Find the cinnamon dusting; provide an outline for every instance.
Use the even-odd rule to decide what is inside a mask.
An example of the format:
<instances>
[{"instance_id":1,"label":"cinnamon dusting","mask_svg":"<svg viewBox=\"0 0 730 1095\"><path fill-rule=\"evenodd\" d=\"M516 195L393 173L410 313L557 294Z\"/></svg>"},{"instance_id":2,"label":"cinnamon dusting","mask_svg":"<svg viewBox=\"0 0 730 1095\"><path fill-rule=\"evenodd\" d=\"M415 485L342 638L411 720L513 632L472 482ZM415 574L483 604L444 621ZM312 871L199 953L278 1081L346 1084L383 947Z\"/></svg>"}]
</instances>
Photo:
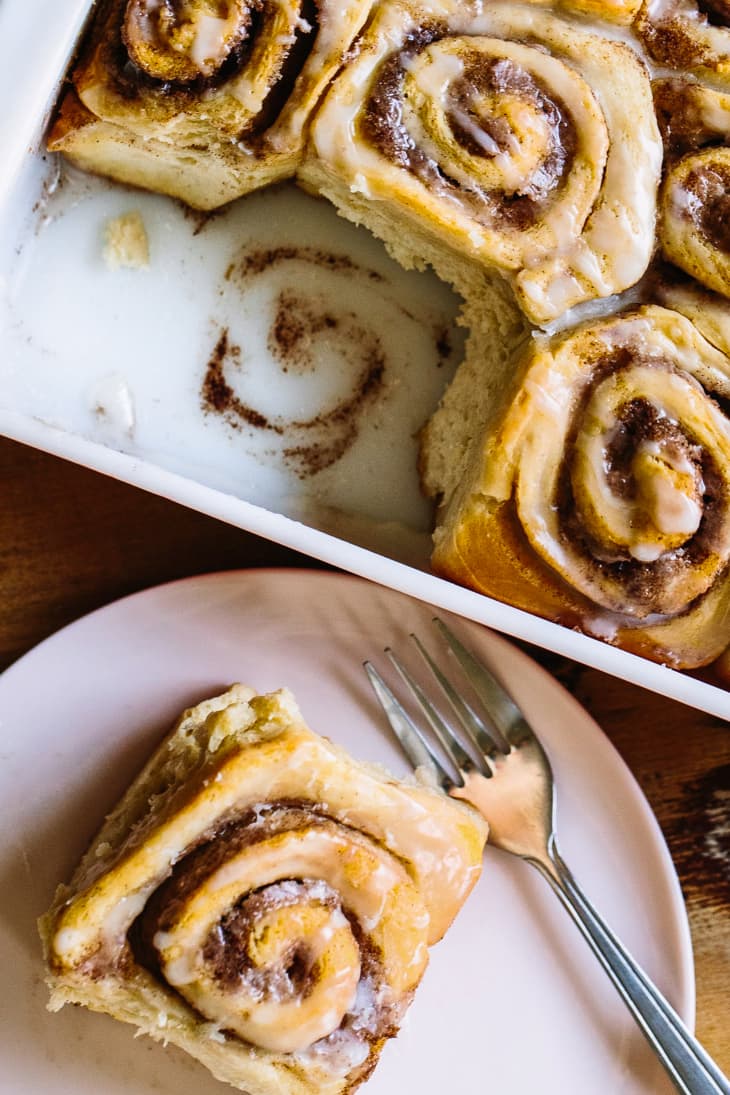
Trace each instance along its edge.
<instances>
[{"instance_id":1,"label":"cinnamon dusting","mask_svg":"<svg viewBox=\"0 0 730 1095\"><path fill-rule=\"evenodd\" d=\"M302 278L300 273L275 294L267 341L268 353L284 375L314 374L321 366L323 349L343 362L342 376L350 378L347 390L332 403L306 418L265 413L244 401L236 391L235 377L245 368L240 348L231 342L228 330L221 331L206 366L201 389L202 410L220 416L231 428L264 431L282 439L277 454L301 479L312 477L341 459L358 438L363 414L381 398L386 389L387 357L379 333L364 324L352 310L332 306L326 299L301 288ZM349 256L308 247L285 246L250 251L228 266L223 279L243 285L288 263L302 263L378 285L386 280L381 273L358 265ZM440 356L447 357L450 351L447 330L433 332Z\"/></svg>"}]
</instances>

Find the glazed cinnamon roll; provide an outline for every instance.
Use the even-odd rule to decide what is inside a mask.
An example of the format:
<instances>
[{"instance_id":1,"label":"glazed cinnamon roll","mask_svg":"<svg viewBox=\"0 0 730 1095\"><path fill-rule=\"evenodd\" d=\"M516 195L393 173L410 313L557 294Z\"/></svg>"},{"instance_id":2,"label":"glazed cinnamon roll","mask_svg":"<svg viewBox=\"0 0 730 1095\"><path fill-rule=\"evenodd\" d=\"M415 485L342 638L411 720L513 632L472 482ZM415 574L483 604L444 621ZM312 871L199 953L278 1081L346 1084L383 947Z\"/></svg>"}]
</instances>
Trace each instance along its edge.
<instances>
[{"instance_id":1,"label":"glazed cinnamon roll","mask_svg":"<svg viewBox=\"0 0 730 1095\"><path fill-rule=\"evenodd\" d=\"M342 212L380 234L399 260L415 266L427 261L466 296L479 292L474 270L499 270L511 282L521 308L534 323L548 323L577 303L617 293L636 282L645 272L654 244L656 198L661 162L661 146L646 71L628 45L597 36L538 8L516 4L439 0L420 11L396 1L381 6L354 59L335 81L314 121L310 153L299 174L305 184L331 198Z\"/></svg>"},{"instance_id":2,"label":"glazed cinnamon roll","mask_svg":"<svg viewBox=\"0 0 730 1095\"><path fill-rule=\"evenodd\" d=\"M678 667L698 666L715 658L730 641L730 358L677 310L646 306L577 328L573 333L530 345L470 449L460 480L452 482L435 535L434 566L438 572L499 598ZM460 409L468 432L475 430L467 407L449 405L449 396L424 435L424 479L434 494L445 487L439 464Z\"/></svg>"},{"instance_id":3,"label":"glazed cinnamon roll","mask_svg":"<svg viewBox=\"0 0 730 1095\"><path fill-rule=\"evenodd\" d=\"M309 116L366 17L370 0L223 0L107 0L100 5L72 77L72 84L50 136L49 147L62 152L83 168L181 198L193 207L209 210L255 188L292 175L299 160Z\"/></svg>"},{"instance_id":4,"label":"glazed cinnamon roll","mask_svg":"<svg viewBox=\"0 0 730 1095\"><path fill-rule=\"evenodd\" d=\"M680 80L661 80L654 86L657 109L665 140L667 167L660 200L659 240L665 257L708 288L730 297L730 138L730 95L702 85Z\"/></svg>"},{"instance_id":5,"label":"glazed cinnamon roll","mask_svg":"<svg viewBox=\"0 0 730 1095\"><path fill-rule=\"evenodd\" d=\"M671 69L692 72L726 84L730 79L730 6L726 0L643 0L634 27L645 48L654 60Z\"/></svg>"},{"instance_id":6,"label":"glazed cinnamon roll","mask_svg":"<svg viewBox=\"0 0 730 1095\"><path fill-rule=\"evenodd\" d=\"M428 961L428 947L442 936L479 875L486 827L474 811L432 789L403 785L353 761L304 725L292 696L285 691L263 696L239 686L186 712L103 827L68 888L62 886L40 928L46 944L54 1008L72 1000L133 1023L152 1036L182 1046L220 1078L254 1095L351 1092L374 1069L382 1044L395 1033Z\"/></svg>"}]
</instances>

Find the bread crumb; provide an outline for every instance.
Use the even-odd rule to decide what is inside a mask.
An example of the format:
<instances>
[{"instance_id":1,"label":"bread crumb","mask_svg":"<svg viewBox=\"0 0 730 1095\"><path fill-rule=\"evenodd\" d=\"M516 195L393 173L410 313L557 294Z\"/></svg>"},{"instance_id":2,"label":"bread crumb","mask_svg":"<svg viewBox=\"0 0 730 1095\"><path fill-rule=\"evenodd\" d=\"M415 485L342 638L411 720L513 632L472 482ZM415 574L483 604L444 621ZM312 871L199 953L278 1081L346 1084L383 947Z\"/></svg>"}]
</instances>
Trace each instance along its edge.
<instances>
[{"instance_id":1,"label":"bread crumb","mask_svg":"<svg viewBox=\"0 0 730 1095\"><path fill-rule=\"evenodd\" d=\"M103 253L106 264L111 270L122 267L141 269L149 267L149 249L147 233L141 214L137 211L132 211L108 220L105 227L105 239Z\"/></svg>"}]
</instances>

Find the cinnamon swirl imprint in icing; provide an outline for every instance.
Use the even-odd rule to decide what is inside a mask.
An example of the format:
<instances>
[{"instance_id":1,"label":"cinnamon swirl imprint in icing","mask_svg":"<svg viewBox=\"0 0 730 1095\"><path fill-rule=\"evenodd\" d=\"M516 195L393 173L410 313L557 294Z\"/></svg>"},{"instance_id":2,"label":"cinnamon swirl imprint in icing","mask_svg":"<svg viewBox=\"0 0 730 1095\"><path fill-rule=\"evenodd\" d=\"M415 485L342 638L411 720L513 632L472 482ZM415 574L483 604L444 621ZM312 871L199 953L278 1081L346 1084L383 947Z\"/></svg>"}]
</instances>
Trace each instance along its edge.
<instances>
[{"instance_id":1,"label":"cinnamon swirl imprint in icing","mask_svg":"<svg viewBox=\"0 0 730 1095\"><path fill-rule=\"evenodd\" d=\"M394 1035L425 969L429 946L442 936L478 877L486 831L482 819L436 791L404 786L354 762L304 725L292 697L286 691L260 697L237 685L230 691L186 712L105 825L68 888L63 886L41 927L48 949L55 1007L72 1000L138 1024L144 1031L188 1049L218 1076L251 1093L345 1095L370 1075L385 1040Z\"/></svg>"},{"instance_id":2,"label":"cinnamon swirl imprint in icing","mask_svg":"<svg viewBox=\"0 0 730 1095\"><path fill-rule=\"evenodd\" d=\"M436 316L425 300L403 302L391 276L352 260L347 254L308 246L279 245L266 248L242 248L228 265L218 293L223 312L235 318L218 336L204 371L200 393L201 405L211 428L215 428L214 417L236 432L236 446L243 446L263 464L293 472L301 480L317 477L349 454L372 422L382 422L411 403L415 431L436 403L440 378L433 375L449 358L448 328L434 323ZM379 431L379 453L384 461L393 444L386 426ZM407 334L389 342L382 331L397 324ZM431 405L416 406L431 385L434 392ZM378 465L366 454L367 464L376 475ZM435 365L427 372L427 353ZM432 327L431 339L423 328ZM418 365L411 361L418 352Z\"/></svg>"},{"instance_id":3,"label":"cinnamon swirl imprint in icing","mask_svg":"<svg viewBox=\"0 0 730 1095\"><path fill-rule=\"evenodd\" d=\"M519 603L592 630L594 619L605 633L607 618L620 645L678 665L702 664L717 656L727 643L726 619L730 598L730 361L679 312L649 306L580 329L529 351L522 365L519 388L511 393L508 410L474 449L469 486L437 535L436 562L441 569L495 595L515 601L515 574L523 582Z\"/></svg>"},{"instance_id":4,"label":"cinnamon swirl imprint in icing","mask_svg":"<svg viewBox=\"0 0 730 1095\"><path fill-rule=\"evenodd\" d=\"M531 320L545 324L579 302L620 292L641 278L652 254L661 149L646 71L627 45L589 34L577 25L532 7L497 2L488 6L444 1L429 5L423 15L399 3L382 4L355 60L337 77L316 118L312 134L314 155L302 166L301 177L329 195L346 212L352 205L351 193L363 196L357 214L368 224L369 204L378 203L372 217L405 221L414 233L486 269L499 270L511 280L521 308ZM440 270L436 249L427 257Z\"/></svg>"},{"instance_id":5,"label":"cinnamon swirl imprint in icing","mask_svg":"<svg viewBox=\"0 0 730 1095\"><path fill-rule=\"evenodd\" d=\"M83 167L177 196L197 208L213 208L256 187L293 175L300 157L309 116L367 15L370 0L347 0L334 6L331 0L109 0L101 5L72 78L72 85L50 138L50 147L64 152Z\"/></svg>"}]
</instances>

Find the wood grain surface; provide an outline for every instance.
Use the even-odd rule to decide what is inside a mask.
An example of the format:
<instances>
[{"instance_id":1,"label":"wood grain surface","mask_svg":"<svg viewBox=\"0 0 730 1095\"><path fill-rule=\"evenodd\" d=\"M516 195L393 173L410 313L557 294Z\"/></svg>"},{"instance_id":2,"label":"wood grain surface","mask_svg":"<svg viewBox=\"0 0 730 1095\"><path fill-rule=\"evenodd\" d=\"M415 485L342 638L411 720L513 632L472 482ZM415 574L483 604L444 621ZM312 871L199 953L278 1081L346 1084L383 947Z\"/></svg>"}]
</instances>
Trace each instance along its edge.
<instances>
[{"instance_id":1,"label":"wood grain surface","mask_svg":"<svg viewBox=\"0 0 730 1095\"><path fill-rule=\"evenodd\" d=\"M0 439L0 606L0 670L44 638L82 614L129 593L175 578L224 569L265 565L320 566L313 560L148 494L18 444ZM528 647L528 651L560 679L597 720L628 763L656 813L678 872L688 909L696 962L698 1035L723 1070L730 1074L730 724L566 660Z\"/></svg>"}]
</instances>

